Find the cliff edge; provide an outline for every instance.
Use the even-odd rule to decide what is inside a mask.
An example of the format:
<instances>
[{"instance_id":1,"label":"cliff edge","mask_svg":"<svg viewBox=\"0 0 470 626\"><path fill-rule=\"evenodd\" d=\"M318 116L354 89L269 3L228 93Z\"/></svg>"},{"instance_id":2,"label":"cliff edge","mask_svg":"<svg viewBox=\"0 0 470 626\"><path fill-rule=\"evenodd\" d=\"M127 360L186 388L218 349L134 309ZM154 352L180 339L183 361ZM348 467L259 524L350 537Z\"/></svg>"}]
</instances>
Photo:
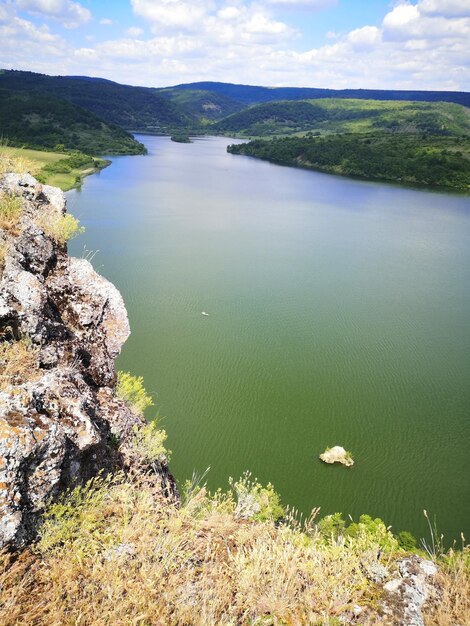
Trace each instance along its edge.
<instances>
[{"instance_id":1,"label":"cliff edge","mask_svg":"<svg viewBox=\"0 0 470 626\"><path fill-rule=\"evenodd\" d=\"M6 174L0 180L0 201L3 207L0 224L0 547L20 547L32 538L40 512L65 487L82 483L101 471L128 467L132 463L131 442L135 428L143 423L143 418L133 413L114 393L116 378L114 362L130 332L126 309L119 291L108 281L96 273L87 260L68 257L64 239L77 224L66 212L65 196L59 189L40 184L30 175ZM164 461L161 465L162 489L175 491Z\"/></svg>"}]
</instances>

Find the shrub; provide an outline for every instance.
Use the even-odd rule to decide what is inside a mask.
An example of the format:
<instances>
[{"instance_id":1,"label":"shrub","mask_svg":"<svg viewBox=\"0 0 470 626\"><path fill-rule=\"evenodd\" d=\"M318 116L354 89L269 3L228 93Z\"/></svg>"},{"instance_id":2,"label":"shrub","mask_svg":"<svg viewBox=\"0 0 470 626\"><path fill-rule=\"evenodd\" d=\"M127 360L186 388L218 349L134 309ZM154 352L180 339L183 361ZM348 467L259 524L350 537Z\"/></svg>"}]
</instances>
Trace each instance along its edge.
<instances>
[{"instance_id":1,"label":"shrub","mask_svg":"<svg viewBox=\"0 0 470 626\"><path fill-rule=\"evenodd\" d=\"M137 415L143 415L145 410L153 404L152 398L146 393L143 383L143 377L137 377L132 375L128 372L119 371L117 374L117 381L115 393L117 398L125 402L133 413Z\"/></svg>"},{"instance_id":2,"label":"shrub","mask_svg":"<svg viewBox=\"0 0 470 626\"><path fill-rule=\"evenodd\" d=\"M346 527L346 523L342 517L342 514L337 512L333 514L326 516L319 521L317 525L317 528L320 534L325 540L330 541L336 541L339 537L343 535Z\"/></svg>"},{"instance_id":3,"label":"shrub","mask_svg":"<svg viewBox=\"0 0 470 626\"><path fill-rule=\"evenodd\" d=\"M357 549L362 550L366 549L371 546L375 545L381 549L384 553L390 553L398 550L398 541L393 535L380 518L373 518L368 515L361 515L357 523L354 522L347 527L346 534L353 542Z\"/></svg>"},{"instance_id":4,"label":"shrub","mask_svg":"<svg viewBox=\"0 0 470 626\"><path fill-rule=\"evenodd\" d=\"M39 227L50 237L60 245L64 245L69 240L83 233L85 229L79 226L79 221L70 214L60 215L52 211L47 211L36 222Z\"/></svg>"},{"instance_id":5,"label":"shrub","mask_svg":"<svg viewBox=\"0 0 470 626\"><path fill-rule=\"evenodd\" d=\"M414 551L417 546L417 541L415 537L411 533L407 531L400 531L397 535L397 539L400 547L408 551Z\"/></svg>"},{"instance_id":6,"label":"shrub","mask_svg":"<svg viewBox=\"0 0 470 626\"><path fill-rule=\"evenodd\" d=\"M132 448L136 453L144 462L151 463L159 462L169 459L170 452L165 448L164 443L167 437L166 431L158 428L156 422L150 422L141 427L136 426L134 429L134 435L132 441Z\"/></svg>"},{"instance_id":7,"label":"shrub","mask_svg":"<svg viewBox=\"0 0 470 626\"><path fill-rule=\"evenodd\" d=\"M0 197L0 228L4 230L14 230L18 222L21 210L21 197L13 196L7 193L3 193Z\"/></svg>"},{"instance_id":8,"label":"shrub","mask_svg":"<svg viewBox=\"0 0 470 626\"><path fill-rule=\"evenodd\" d=\"M279 496L274 490L273 486L270 482L264 487L255 480L251 480L251 474L246 472L238 482L234 482L230 478L229 483L235 493L237 502L235 509L235 516L239 518L248 519L261 522L270 520L277 521L284 517L284 511L281 505Z\"/></svg>"}]
</instances>

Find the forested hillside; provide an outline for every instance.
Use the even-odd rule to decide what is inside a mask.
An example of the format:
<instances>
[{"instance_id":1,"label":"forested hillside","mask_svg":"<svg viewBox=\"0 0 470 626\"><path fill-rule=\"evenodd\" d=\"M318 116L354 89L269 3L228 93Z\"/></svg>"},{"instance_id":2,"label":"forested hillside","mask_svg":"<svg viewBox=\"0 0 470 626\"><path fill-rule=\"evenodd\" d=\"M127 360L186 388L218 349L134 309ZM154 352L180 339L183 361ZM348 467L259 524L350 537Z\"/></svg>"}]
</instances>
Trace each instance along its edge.
<instances>
[{"instance_id":1,"label":"forested hillside","mask_svg":"<svg viewBox=\"0 0 470 626\"><path fill-rule=\"evenodd\" d=\"M42 94L66 100L87 110L100 117L105 121L131 130L151 130L155 132L162 132L167 129L191 126L195 120L170 100L153 89L141 87L134 87L103 80L91 80L85 77L70 77L52 76L20 71L4 71L0 76L0 88L18 91L25 91L31 94Z\"/></svg>"},{"instance_id":2,"label":"forested hillside","mask_svg":"<svg viewBox=\"0 0 470 626\"><path fill-rule=\"evenodd\" d=\"M145 147L120 127L106 123L88 111L56 97L23 91L17 92L0 89L0 135L6 143L12 146L21 146L38 149L45 148L50 150L59 149L68 149L79 150L88 154L137 154L145 152Z\"/></svg>"},{"instance_id":3,"label":"forested hillside","mask_svg":"<svg viewBox=\"0 0 470 626\"><path fill-rule=\"evenodd\" d=\"M354 176L367 179L384 180L429 186L439 186L470 191L470 139L462 137L426 136L421 135L380 133L381 134L333 135L326 137L289 137L270 140L256 140L246 144L228 146L229 153L258 157L278 164L296 166L319 170L330 173Z\"/></svg>"}]
</instances>

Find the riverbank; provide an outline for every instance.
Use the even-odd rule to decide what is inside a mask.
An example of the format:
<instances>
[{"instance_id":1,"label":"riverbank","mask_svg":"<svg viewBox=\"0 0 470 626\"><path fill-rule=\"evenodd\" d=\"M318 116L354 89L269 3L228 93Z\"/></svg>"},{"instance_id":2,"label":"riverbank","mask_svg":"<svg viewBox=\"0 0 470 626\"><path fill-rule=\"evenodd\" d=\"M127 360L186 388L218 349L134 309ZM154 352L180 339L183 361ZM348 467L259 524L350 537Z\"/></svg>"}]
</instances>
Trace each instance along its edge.
<instances>
[{"instance_id":1,"label":"riverbank","mask_svg":"<svg viewBox=\"0 0 470 626\"><path fill-rule=\"evenodd\" d=\"M0 157L1 171L7 171L9 162L20 160L23 164L24 168L36 177L42 183L58 187L64 192L81 186L85 177L93 174L109 166L112 161L76 152L66 153L0 146Z\"/></svg>"}]
</instances>

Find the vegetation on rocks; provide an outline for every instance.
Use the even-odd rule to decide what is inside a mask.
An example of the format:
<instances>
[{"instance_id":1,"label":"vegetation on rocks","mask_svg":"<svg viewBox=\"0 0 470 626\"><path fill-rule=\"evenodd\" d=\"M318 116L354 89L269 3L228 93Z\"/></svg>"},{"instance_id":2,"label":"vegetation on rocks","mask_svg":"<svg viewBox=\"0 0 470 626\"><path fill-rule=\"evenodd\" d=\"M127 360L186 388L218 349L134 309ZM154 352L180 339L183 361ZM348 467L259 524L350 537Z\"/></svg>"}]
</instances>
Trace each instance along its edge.
<instances>
[{"instance_id":1,"label":"vegetation on rocks","mask_svg":"<svg viewBox=\"0 0 470 626\"><path fill-rule=\"evenodd\" d=\"M380 520L362 516L358 523L335 523L334 530L314 516L302 523L285 511L279 521L279 501L268 497L262 518L253 508L249 514L246 504L247 496L256 502L263 488L243 478L225 492L209 493L204 486L193 481L185 486L182 506L166 501L155 488L152 475L143 473L119 474L89 481L86 485L72 490L47 510L37 543L13 558L5 553L0 560L0 621L6 626L80 623L95 626L111 624L219 625L330 624L350 623L371 624L404 624L400 606L387 607L387 595L382 583L400 576L397 571L406 556L391 533ZM425 625L467 624L470 617L469 582L470 554L466 547L463 552L450 552L438 558L440 572L435 582L429 582L429 599L422 610Z\"/></svg>"},{"instance_id":2,"label":"vegetation on rocks","mask_svg":"<svg viewBox=\"0 0 470 626\"><path fill-rule=\"evenodd\" d=\"M59 245L63 245L68 241L84 232L84 227L79 227L79 221L72 215L68 213L63 215L60 215L53 211L48 210L41 215L37 219L36 223L46 235L50 237Z\"/></svg>"},{"instance_id":3,"label":"vegetation on rocks","mask_svg":"<svg viewBox=\"0 0 470 626\"><path fill-rule=\"evenodd\" d=\"M0 229L7 231L14 230L18 221L21 209L21 200L20 198L4 192L0 192Z\"/></svg>"},{"instance_id":4,"label":"vegetation on rocks","mask_svg":"<svg viewBox=\"0 0 470 626\"><path fill-rule=\"evenodd\" d=\"M25 382L34 380L37 376L39 372L39 350L28 339L24 339L16 341L5 341L0 335L0 392L13 385L20 385Z\"/></svg>"},{"instance_id":5,"label":"vegetation on rocks","mask_svg":"<svg viewBox=\"0 0 470 626\"><path fill-rule=\"evenodd\" d=\"M116 392L116 397L125 402L133 413L137 415L143 415L146 409L153 405L152 399L147 393L144 387L143 378L134 376L128 372L119 371L117 374Z\"/></svg>"}]
</instances>

